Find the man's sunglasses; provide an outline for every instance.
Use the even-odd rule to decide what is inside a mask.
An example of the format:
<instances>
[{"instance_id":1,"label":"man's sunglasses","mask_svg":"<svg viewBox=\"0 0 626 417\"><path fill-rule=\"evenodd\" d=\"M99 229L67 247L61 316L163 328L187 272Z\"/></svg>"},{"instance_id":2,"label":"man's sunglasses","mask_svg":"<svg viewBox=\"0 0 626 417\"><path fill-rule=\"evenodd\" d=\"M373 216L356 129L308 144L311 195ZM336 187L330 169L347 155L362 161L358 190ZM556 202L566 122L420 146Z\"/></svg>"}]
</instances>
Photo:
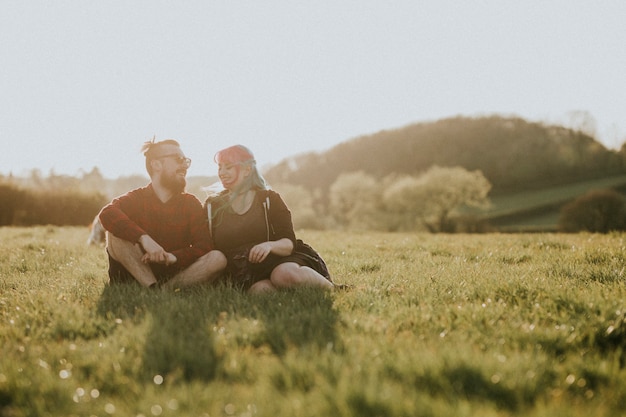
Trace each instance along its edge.
<instances>
[{"instance_id":1,"label":"man's sunglasses","mask_svg":"<svg viewBox=\"0 0 626 417\"><path fill-rule=\"evenodd\" d=\"M155 159L171 158L178 164L182 164L189 168L191 164L191 159L177 154L166 154L168 155L163 155L158 157L152 158Z\"/></svg>"}]
</instances>

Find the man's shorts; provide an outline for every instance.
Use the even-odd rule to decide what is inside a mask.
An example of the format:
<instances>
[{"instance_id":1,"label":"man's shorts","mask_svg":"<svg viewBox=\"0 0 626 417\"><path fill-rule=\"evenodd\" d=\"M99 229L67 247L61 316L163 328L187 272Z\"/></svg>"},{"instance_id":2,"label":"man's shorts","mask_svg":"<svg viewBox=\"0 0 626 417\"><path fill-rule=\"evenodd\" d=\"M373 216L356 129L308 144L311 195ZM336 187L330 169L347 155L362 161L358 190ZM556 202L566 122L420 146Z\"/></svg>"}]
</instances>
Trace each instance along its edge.
<instances>
[{"instance_id":1,"label":"man's shorts","mask_svg":"<svg viewBox=\"0 0 626 417\"><path fill-rule=\"evenodd\" d=\"M119 262L112 258L107 250L109 265L108 271L109 279L109 284L138 283L138 282L126 268ZM176 271L163 265L151 264L150 266L159 284L164 283L176 274Z\"/></svg>"}]
</instances>

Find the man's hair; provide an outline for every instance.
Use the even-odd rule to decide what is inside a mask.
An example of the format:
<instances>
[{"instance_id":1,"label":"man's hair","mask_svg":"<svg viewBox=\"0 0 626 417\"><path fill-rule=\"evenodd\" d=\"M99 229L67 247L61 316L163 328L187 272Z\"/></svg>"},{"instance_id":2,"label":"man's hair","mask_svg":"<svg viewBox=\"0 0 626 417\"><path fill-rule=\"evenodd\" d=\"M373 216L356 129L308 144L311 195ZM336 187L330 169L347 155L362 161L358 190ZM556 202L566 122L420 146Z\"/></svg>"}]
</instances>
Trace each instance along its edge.
<instances>
[{"instance_id":1,"label":"man's hair","mask_svg":"<svg viewBox=\"0 0 626 417\"><path fill-rule=\"evenodd\" d=\"M180 147L179 142L173 139L167 139L160 141L156 141L155 135L151 140L144 142L141 148L141 151L145 157L145 166L147 171L150 176L152 175L151 161L156 157L160 156L159 153L159 149L164 145L172 145Z\"/></svg>"}]
</instances>

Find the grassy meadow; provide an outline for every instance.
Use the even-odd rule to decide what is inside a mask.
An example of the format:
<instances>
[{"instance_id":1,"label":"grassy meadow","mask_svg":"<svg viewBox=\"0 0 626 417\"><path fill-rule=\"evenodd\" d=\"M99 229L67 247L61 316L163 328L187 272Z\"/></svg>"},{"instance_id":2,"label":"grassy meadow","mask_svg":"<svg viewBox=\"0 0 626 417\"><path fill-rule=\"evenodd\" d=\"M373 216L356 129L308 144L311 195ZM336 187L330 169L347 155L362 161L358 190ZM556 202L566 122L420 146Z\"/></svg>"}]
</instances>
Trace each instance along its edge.
<instances>
[{"instance_id":1,"label":"grassy meadow","mask_svg":"<svg viewBox=\"0 0 626 417\"><path fill-rule=\"evenodd\" d=\"M325 257L336 281L353 285L353 289L328 293L303 289L253 297L225 287L207 287L170 292L146 290L135 286L107 287L105 250L84 245L88 232L80 227L0 228L0 416L441 416L619 416L626 410L626 234L599 235L531 234L447 235L301 231L298 235L318 249Z\"/></svg>"}]
</instances>

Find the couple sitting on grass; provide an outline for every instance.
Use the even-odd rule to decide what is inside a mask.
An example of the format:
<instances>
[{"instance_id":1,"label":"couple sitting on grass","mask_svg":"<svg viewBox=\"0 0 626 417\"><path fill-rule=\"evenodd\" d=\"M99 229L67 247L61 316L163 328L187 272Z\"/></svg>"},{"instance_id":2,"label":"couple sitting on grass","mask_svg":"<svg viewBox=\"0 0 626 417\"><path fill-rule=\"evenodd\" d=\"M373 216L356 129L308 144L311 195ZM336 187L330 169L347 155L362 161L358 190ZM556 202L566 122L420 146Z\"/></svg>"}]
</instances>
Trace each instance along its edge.
<instances>
[{"instance_id":1,"label":"couple sitting on grass","mask_svg":"<svg viewBox=\"0 0 626 417\"><path fill-rule=\"evenodd\" d=\"M146 168L151 180L147 186L133 190L114 199L100 211L99 218L107 233L107 247L110 283L136 282L146 287L177 288L226 280L248 292L255 293L305 286L331 289L335 287L321 257L307 245L296 239L289 210L279 194L269 189L257 169L253 154L245 147L238 144L220 151L215 155L219 178L224 190L208 198L204 207L194 195L185 192L187 171L192 161L184 155L177 141L170 139L157 142L153 139L142 146Z\"/></svg>"}]
</instances>

